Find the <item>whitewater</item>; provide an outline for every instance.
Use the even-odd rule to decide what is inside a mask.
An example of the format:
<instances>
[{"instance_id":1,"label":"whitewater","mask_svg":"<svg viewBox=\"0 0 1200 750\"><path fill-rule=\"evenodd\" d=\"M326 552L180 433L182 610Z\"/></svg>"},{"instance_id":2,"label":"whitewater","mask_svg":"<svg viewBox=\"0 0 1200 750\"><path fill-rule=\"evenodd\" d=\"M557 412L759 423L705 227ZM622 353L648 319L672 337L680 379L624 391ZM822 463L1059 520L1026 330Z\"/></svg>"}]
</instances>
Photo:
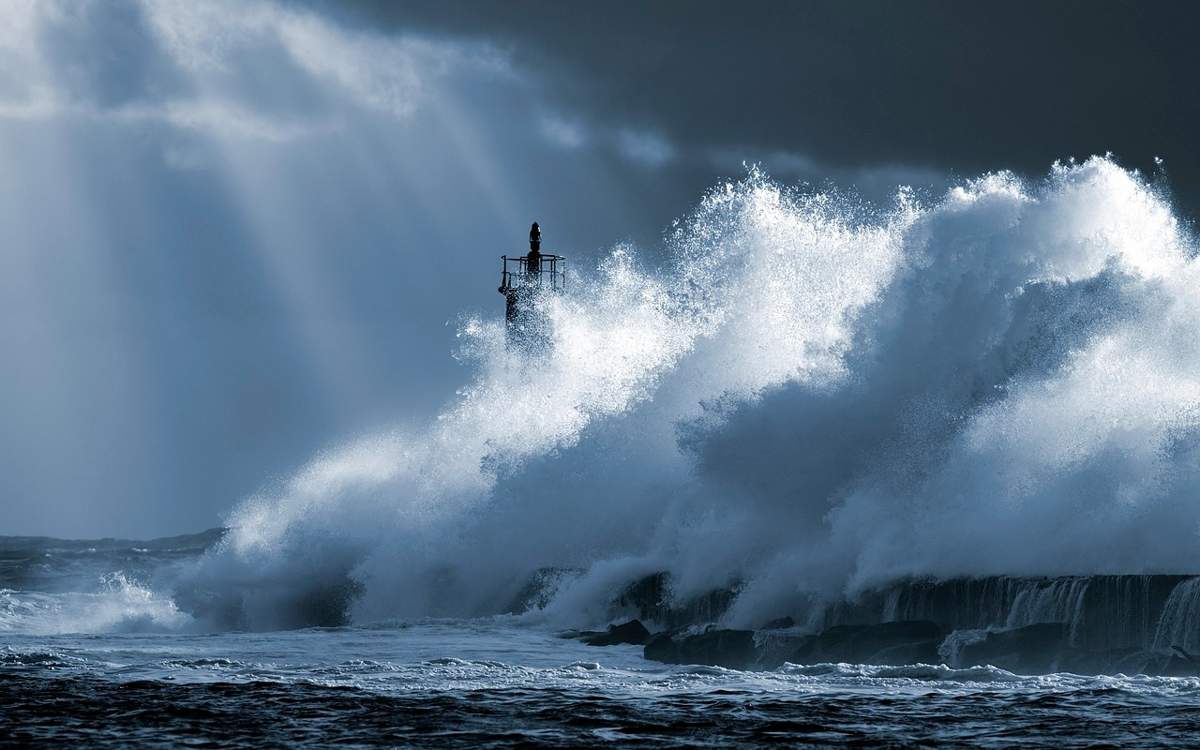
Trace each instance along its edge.
<instances>
[{"instance_id":1,"label":"whitewater","mask_svg":"<svg viewBox=\"0 0 1200 750\"><path fill-rule=\"evenodd\" d=\"M957 657L998 630L1057 622L1068 627L1072 649L1095 637L1095 607L1137 613L1142 650L1200 647L1200 502L1200 263L1193 234L1174 212L1164 183L1096 157L1057 165L1037 180L1001 172L963 181L939 196L899 189L890 205L873 205L849 193L785 187L759 171L714 187L650 249L619 243L590 267L575 263L566 294L541 300L552 340L539 351L506 347L502 315L462 315L458 350L468 381L430 424L408 424L330 449L238 505L221 531L153 542L4 539L0 559L0 690L4 702L44 721L0 719L16 741L64 738L119 745L125 731L210 732L218 740L257 746L301 742L400 744L434 736L443 744L757 744L782 735L820 745L869 742L996 745L1152 744L1194 734L1198 678L1125 672L1090 677L1062 668L1037 676ZM641 616L656 630L696 601L719 602L679 632L702 633L704 627L757 629L786 616L786 637L804 637L870 610L878 622L948 619L935 659L897 665L786 660L759 670L646 661L641 645L594 647L561 635ZM974 581L995 614L948 613L940 598ZM650 579L667 582L655 609L632 603L630 588ZM55 695L69 695L73 713L55 713Z\"/></svg>"},{"instance_id":2,"label":"whitewater","mask_svg":"<svg viewBox=\"0 0 1200 750\"><path fill-rule=\"evenodd\" d=\"M505 349L500 316L462 320L460 355L476 374L430 426L402 428L332 449L232 513L229 539L195 574L195 586L225 600L248 628L311 625L293 603L349 588L347 622L391 617L488 615L501 611L533 571L547 567L587 571L546 608L562 625L587 625L620 587L651 571L671 571L678 596L743 581L732 621L746 623L800 606L798 596L853 594L903 577L1197 572L1200 474L1200 306L1194 241L1153 185L1104 157L1059 166L1038 182L999 172L966 182L930 201L900 190L893 206L869 207L845 195L793 191L754 171L743 181L719 185L665 235L665 257L622 245L571 281L572 294L545 302L554 332L550 348L533 354Z\"/></svg>"}]
</instances>

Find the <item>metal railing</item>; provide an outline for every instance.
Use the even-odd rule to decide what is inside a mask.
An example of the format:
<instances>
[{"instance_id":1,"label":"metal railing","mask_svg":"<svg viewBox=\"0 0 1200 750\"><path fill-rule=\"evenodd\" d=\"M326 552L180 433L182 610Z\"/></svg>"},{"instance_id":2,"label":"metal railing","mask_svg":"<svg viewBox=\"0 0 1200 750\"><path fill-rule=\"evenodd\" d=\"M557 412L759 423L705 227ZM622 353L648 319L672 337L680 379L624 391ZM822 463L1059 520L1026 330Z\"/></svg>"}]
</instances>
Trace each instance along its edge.
<instances>
[{"instance_id":1,"label":"metal railing","mask_svg":"<svg viewBox=\"0 0 1200 750\"><path fill-rule=\"evenodd\" d=\"M542 253L536 268L530 268L529 258L524 255L511 257L502 254L502 272L501 289L535 288L548 289L558 293L566 289L565 256Z\"/></svg>"}]
</instances>

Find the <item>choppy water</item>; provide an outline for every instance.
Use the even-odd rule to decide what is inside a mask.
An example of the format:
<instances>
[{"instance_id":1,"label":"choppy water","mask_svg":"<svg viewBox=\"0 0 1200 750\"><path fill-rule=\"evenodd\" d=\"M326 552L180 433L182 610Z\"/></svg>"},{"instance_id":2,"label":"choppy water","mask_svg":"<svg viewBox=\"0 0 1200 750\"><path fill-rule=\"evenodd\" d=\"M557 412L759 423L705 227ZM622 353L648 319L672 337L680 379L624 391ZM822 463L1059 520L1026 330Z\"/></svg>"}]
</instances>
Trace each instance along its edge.
<instances>
[{"instance_id":1,"label":"choppy water","mask_svg":"<svg viewBox=\"0 0 1200 750\"><path fill-rule=\"evenodd\" d=\"M1200 679L1048 675L1024 678L996 669L952 670L940 667L881 668L845 665L790 665L766 674L701 667L671 667L641 660L639 646L595 648L559 638L547 629L496 619L480 621L432 621L258 634L123 634L40 636L8 635L0 657L0 735L12 741L66 741L98 746L140 741L252 746L342 743L365 746L423 744L458 746L564 745L723 746L784 742L795 745L966 745L1000 747L1146 746L1192 742L1200 728Z\"/></svg>"},{"instance_id":2,"label":"choppy water","mask_svg":"<svg viewBox=\"0 0 1200 750\"><path fill-rule=\"evenodd\" d=\"M353 746L751 746L777 742L791 745L1052 747L1147 746L1190 743L1200 728L1200 678L1020 676L994 668L950 669L941 666L787 665L773 672L744 672L711 667L668 666L642 660L640 646L591 647L560 636L553 626L512 617L401 622L270 632L198 632L199 625L151 586L171 566L196 557L212 535L167 544L30 541L4 540L0 588L0 744L275 746L343 744Z\"/></svg>"}]
</instances>

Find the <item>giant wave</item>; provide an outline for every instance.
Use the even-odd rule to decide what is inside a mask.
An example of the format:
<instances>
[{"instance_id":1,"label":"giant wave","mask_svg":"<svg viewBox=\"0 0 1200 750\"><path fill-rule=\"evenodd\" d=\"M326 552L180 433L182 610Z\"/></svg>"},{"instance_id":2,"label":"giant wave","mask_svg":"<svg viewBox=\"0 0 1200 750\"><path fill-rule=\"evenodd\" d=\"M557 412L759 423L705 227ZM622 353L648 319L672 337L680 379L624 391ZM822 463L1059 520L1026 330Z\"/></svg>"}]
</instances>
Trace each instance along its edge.
<instances>
[{"instance_id":1,"label":"giant wave","mask_svg":"<svg viewBox=\"0 0 1200 750\"><path fill-rule=\"evenodd\" d=\"M539 353L506 350L500 317L462 319L460 355L475 374L433 423L370 436L317 457L293 477L244 502L229 518L230 534L177 585L180 605L220 627L274 628L412 616L475 616L505 611L537 570L571 570L546 597L537 615L566 625L596 622L631 581L665 570L677 599L738 584L725 621L744 625L914 579L1198 572L1200 517L1200 267L1193 238L1157 187L1105 156L1058 166L1038 181L999 172L964 182L935 199L900 190L891 206L873 208L845 194L788 189L758 172L716 187L665 236L666 260L622 244L572 280L573 293L544 303L554 329L552 346Z\"/></svg>"}]
</instances>

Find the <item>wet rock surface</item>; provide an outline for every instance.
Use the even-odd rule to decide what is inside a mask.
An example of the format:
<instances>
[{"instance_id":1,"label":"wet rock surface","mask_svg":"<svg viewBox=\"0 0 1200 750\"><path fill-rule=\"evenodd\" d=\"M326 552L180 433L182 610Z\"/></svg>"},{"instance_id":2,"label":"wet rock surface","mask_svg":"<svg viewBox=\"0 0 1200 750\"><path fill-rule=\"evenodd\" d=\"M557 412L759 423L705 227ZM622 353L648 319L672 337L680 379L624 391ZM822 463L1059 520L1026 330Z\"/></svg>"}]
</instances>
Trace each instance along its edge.
<instances>
[{"instance_id":1,"label":"wet rock surface","mask_svg":"<svg viewBox=\"0 0 1200 750\"><path fill-rule=\"evenodd\" d=\"M1048 578L1001 576L940 581L904 581L804 614L804 626L791 613L765 620L757 631L717 627L738 596L738 584L682 598L674 595L670 574L662 572L640 577L619 590L611 605L611 617L636 617L606 630L569 634L592 645L643 644L646 659L668 663L708 665L742 669L774 669L784 664L851 663L890 666L941 664L956 668L992 666L1019 674L1066 672L1078 674L1137 674L1179 676L1200 674L1200 629L1195 628L1192 613L1200 610L1200 577L1181 575L1109 575ZM578 572L544 568L521 595L523 607L542 607L554 588Z\"/></svg>"},{"instance_id":2,"label":"wet rock surface","mask_svg":"<svg viewBox=\"0 0 1200 750\"><path fill-rule=\"evenodd\" d=\"M661 633L651 638L644 648L644 658L670 664L691 664L717 666L735 669L752 669L758 661L758 652L755 642L755 631L714 628L699 634L675 636L668 633Z\"/></svg>"},{"instance_id":3,"label":"wet rock surface","mask_svg":"<svg viewBox=\"0 0 1200 750\"><path fill-rule=\"evenodd\" d=\"M647 659L669 663L691 663L741 669L774 669L786 662L805 664L828 662L866 663L884 665L900 665L918 663L934 663L938 661L937 648L944 634L934 622L917 621L886 623L869 626L837 626L815 635L784 632L713 629L695 635L682 632L657 634L647 643L644 654Z\"/></svg>"},{"instance_id":4,"label":"wet rock surface","mask_svg":"<svg viewBox=\"0 0 1200 750\"><path fill-rule=\"evenodd\" d=\"M606 632L592 633L582 636L581 640L588 645L597 646L609 646L622 644L643 645L651 638L651 634L639 620L632 620L618 625L611 625Z\"/></svg>"},{"instance_id":5,"label":"wet rock surface","mask_svg":"<svg viewBox=\"0 0 1200 750\"><path fill-rule=\"evenodd\" d=\"M1069 627L1062 623L1037 623L1019 628L971 632L952 650L945 646L956 633L947 633L932 621L903 621L861 626L835 626L813 635L787 630L741 630L714 628L698 633L679 630L653 634L644 647L644 658L670 664L691 664L753 670L773 670L786 663L801 664L841 663L889 666L940 664L956 668L992 666L1017 674L1043 674L1059 672L1082 674L1140 674L1170 676L1200 675L1200 661L1184 650L1127 649L1088 651L1069 646Z\"/></svg>"},{"instance_id":6,"label":"wet rock surface","mask_svg":"<svg viewBox=\"0 0 1200 750\"><path fill-rule=\"evenodd\" d=\"M964 645L959 660L963 665L990 665L1018 673L1036 673L1057 671L1068 646L1068 627L1062 623L1039 623L1015 629L989 632L981 639Z\"/></svg>"},{"instance_id":7,"label":"wet rock surface","mask_svg":"<svg viewBox=\"0 0 1200 750\"><path fill-rule=\"evenodd\" d=\"M693 596L678 598L672 594L670 574L659 572L639 579L628 585L616 598L613 604L614 610L634 612L640 620L656 622L666 629L675 629L690 625L718 622L732 604L738 593L738 586L718 588Z\"/></svg>"},{"instance_id":8,"label":"wet rock surface","mask_svg":"<svg viewBox=\"0 0 1200 750\"><path fill-rule=\"evenodd\" d=\"M910 664L915 662L909 660L895 661L895 657L930 650L935 657L937 646L946 634L935 622L919 620L881 623L873 625L853 626L835 626L814 637L794 652L789 660L795 663L840 662L882 664ZM889 654L893 655L890 660L883 661Z\"/></svg>"}]
</instances>

